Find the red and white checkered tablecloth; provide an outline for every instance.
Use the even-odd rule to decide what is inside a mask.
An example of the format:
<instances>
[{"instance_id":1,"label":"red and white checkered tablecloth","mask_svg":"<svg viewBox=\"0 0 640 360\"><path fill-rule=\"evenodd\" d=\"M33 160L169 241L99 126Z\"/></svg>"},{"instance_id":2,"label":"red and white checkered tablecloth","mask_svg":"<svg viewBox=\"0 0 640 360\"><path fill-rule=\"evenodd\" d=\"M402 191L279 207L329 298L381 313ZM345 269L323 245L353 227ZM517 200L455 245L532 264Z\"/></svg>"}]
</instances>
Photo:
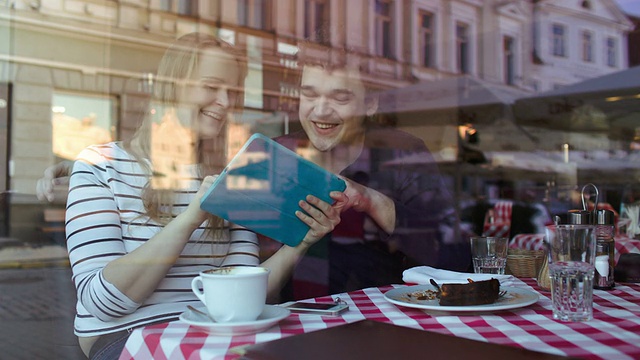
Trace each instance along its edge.
<instances>
[{"instance_id":1,"label":"red and white checkered tablecloth","mask_svg":"<svg viewBox=\"0 0 640 360\"><path fill-rule=\"evenodd\" d=\"M545 248L544 244L545 234L516 234L511 240L509 244L510 248L522 249L531 250L544 250Z\"/></svg>"},{"instance_id":2,"label":"red and white checkered tablecloth","mask_svg":"<svg viewBox=\"0 0 640 360\"><path fill-rule=\"evenodd\" d=\"M613 291L594 290L594 319L587 322L572 323L552 320L550 293L540 290L533 279L514 280L504 285L532 289L540 294L540 300L535 304L523 308L492 313L460 315L452 313L429 313L416 309L394 305L384 299L383 293L398 285L366 289L338 295L350 305L349 311L338 317L293 314L268 330L255 335L231 336L220 336L210 335L179 321L149 326L134 330L128 340L120 359L235 359L239 357L237 349L243 346L277 339L367 319L457 336L465 338L562 355L584 358L619 359L640 359L640 284L617 284ZM315 301L332 301L328 296ZM399 344L398 355L403 355Z\"/></svg>"},{"instance_id":3,"label":"red and white checkered tablecloth","mask_svg":"<svg viewBox=\"0 0 640 360\"><path fill-rule=\"evenodd\" d=\"M511 229L512 203L511 201L500 201L495 204L493 208L489 210L490 213L485 220L483 227L483 236L504 237L508 237Z\"/></svg>"},{"instance_id":4,"label":"red and white checkered tablecloth","mask_svg":"<svg viewBox=\"0 0 640 360\"><path fill-rule=\"evenodd\" d=\"M509 248L515 248L531 250L545 250L544 244L545 234L518 234L510 241ZM640 253L640 240L632 239L625 236L615 236L615 262L617 263L621 254L628 253Z\"/></svg>"}]
</instances>

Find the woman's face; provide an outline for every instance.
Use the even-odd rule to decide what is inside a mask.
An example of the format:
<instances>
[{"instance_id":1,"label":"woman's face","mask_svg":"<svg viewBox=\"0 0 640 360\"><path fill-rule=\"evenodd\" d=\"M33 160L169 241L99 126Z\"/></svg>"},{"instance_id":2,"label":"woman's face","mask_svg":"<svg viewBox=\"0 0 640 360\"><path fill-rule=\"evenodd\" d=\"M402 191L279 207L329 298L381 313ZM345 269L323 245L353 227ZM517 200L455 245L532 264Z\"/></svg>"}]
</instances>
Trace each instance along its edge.
<instances>
[{"instance_id":1,"label":"woman's face","mask_svg":"<svg viewBox=\"0 0 640 360\"><path fill-rule=\"evenodd\" d=\"M216 137L220 132L226 120L229 109L233 107L236 102L239 86L239 70L238 65L233 56L218 48L210 48L202 51L197 66L194 70L189 82L178 91L177 99L180 106L184 111L185 107L190 115L191 127L200 138L209 138Z\"/></svg>"}]
</instances>

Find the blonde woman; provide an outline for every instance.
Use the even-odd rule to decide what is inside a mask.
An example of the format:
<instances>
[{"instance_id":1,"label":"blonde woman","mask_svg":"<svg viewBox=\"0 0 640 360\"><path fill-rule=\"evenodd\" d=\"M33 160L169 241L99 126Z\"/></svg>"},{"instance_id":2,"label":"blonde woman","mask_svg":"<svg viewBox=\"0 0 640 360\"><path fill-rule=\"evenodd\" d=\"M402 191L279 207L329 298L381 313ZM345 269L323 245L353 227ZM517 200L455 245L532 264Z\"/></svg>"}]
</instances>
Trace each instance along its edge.
<instances>
[{"instance_id":1,"label":"blonde woman","mask_svg":"<svg viewBox=\"0 0 640 360\"><path fill-rule=\"evenodd\" d=\"M215 178L215 174L224 164L224 135L228 112L242 101L241 87L247 70L242 56L231 46L209 35L190 34L179 39L168 49L160 63L157 76L160 82L149 110L133 138L127 141L91 146L78 155L70 178L66 217L67 243L78 300L74 329L84 353L92 359L118 358L131 328L177 319L189 304L197 306L198 300L190 289L190 280L202 270L225 265L259 265L257 236L249 230L237 227L202 211L199 206L201 196ZM340 221L340 210L346 200L343 193L333 193L334 206L311 196L300 202L301 211L295 214L311 228L301 243L295 248L284 246L261 265L270 268L269 293L273 298L288 278L297 261L312 244L331 231ZM187 131L167 143L160 125L154 125L154 113L167 116L169 129L177 124ZM180 144L181 152L162 151L163 145ZM167 181L167 176L174 176L174 181Z\"/></svg>"}]
</instances>

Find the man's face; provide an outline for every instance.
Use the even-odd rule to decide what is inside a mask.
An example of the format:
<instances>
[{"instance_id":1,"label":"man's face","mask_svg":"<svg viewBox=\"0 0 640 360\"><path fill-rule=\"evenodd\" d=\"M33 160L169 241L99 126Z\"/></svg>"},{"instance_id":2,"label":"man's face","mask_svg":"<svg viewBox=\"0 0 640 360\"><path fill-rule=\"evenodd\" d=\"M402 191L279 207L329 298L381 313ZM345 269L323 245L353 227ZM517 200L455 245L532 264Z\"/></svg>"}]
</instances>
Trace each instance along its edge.
<instances>
[{"instance_id":1,"label":"man's face","mask_svg":"<svg viewBox=\"0 0 640 360\"><path fill-rule=\"evenodd\" d=\"M365 102L365 89L358 70L354 68L350 69L339 69L328 71L321 67L305 65L302 71L300 102L299 114L302 127L307 134L314 147L320 151L329 151L339 144L348 143L357 139L364 130L363 122L366 115L371 115L377 110L377 102L373 101Z\"/></svg>"}]
</instances>

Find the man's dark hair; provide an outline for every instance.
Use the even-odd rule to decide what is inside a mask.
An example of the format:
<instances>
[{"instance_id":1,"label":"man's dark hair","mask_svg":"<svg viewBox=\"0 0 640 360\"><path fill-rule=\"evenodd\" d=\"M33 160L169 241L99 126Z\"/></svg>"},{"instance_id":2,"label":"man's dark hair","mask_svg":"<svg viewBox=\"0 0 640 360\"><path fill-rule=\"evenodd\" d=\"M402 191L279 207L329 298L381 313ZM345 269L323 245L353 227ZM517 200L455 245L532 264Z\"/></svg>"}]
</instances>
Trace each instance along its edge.
<instances>
[{"instance_id":1,"label":"man's dark hair","mask_svg":"<svg viewBox=\"0 0 640 360\"><path fill-rule=\"evenodd\" d=\"M322 43L312 40L315 39L330 39L330 27L326 23L315 32L316 36L312 36L299 41L296 56L299 71L298 74L297 84L301 83L302 70L304 66L315 66L320 67L330 72L342 69L357 69L361 75L368 74L368 65L369 55L353 47L343 46L332 46L330 41ZM381 89L373 87L371 82L367 81L363 76L362 79L368 101L377 97L376 93ZM374 117L367 117L368 122L372 121L380 124L380 120L374 114ZM338 31L346 31L345 27L340 27Z\"/></svg>"}]
</instances>

